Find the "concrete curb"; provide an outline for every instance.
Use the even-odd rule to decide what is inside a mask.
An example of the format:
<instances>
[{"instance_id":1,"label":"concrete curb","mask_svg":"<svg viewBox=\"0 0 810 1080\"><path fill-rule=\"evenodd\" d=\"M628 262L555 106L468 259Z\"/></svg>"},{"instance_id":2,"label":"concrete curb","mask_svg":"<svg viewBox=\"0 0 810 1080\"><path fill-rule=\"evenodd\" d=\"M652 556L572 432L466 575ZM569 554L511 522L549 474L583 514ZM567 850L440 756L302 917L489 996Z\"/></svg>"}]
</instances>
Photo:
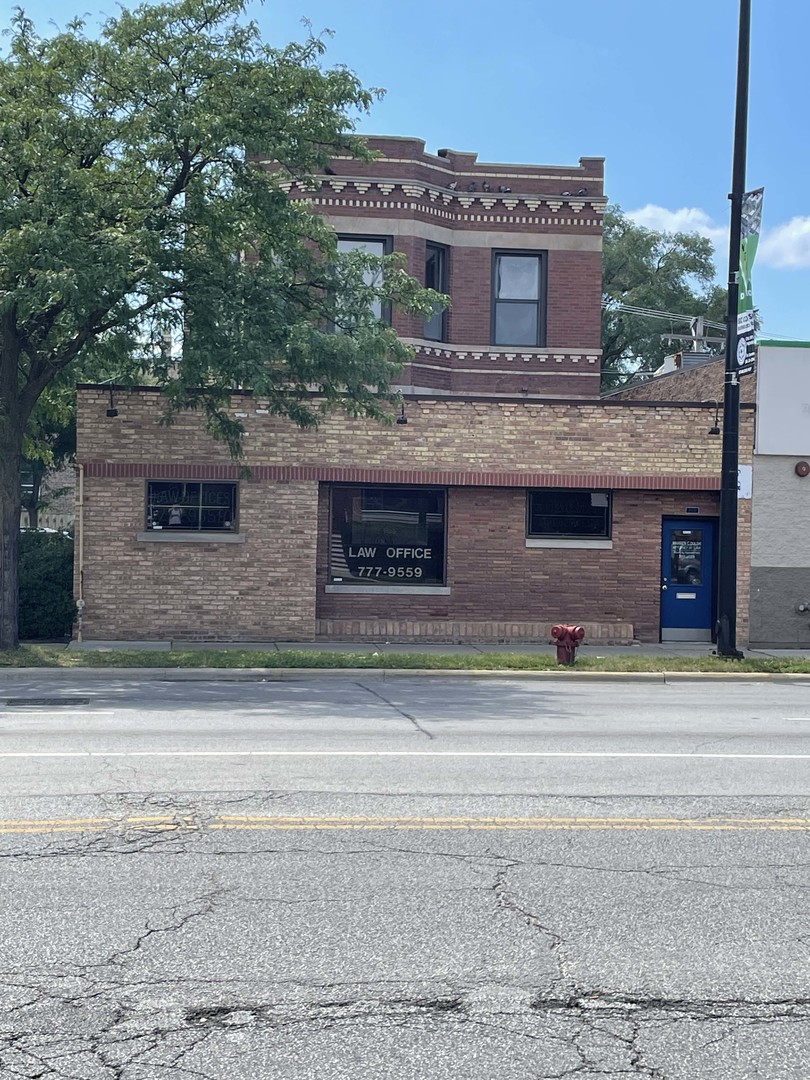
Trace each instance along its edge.
<instances>
[{"instance_id":1,"label":"concrete curb","mask_svg":"<svg viewBox=\"0 0 810 1080\"><path fill-rule=\"evenodd\" d=\"M321 676L351 678L373 677L385 680L405 677L511 679L557 682L673 683L699 681L722 682L810 682L810 673L724 672L674 671L624 672L569 670L481 669L331 668L250 668L240 669L218 668L102 667L61 668L57 667L0 667L0 680L12 678L44 678L60 676L96 679L136 680L161 682L206 681L229 682L273 682Z\"/></svg>"}]
</instances>

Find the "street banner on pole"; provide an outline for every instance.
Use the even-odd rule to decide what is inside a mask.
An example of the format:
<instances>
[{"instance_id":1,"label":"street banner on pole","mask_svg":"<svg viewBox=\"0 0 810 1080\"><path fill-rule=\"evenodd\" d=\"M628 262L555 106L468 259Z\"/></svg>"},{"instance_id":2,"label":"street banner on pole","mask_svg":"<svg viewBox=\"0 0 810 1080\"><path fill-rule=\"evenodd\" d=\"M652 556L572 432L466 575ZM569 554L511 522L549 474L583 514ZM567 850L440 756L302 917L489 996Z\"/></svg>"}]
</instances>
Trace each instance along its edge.
<instances>
[{"instance_id":1,"label":"street banner on pole","mask_svg":"<svg viewBox=\"0 0 810 1080\"><path fill-rule=\"evenodd\" d=\"M756 359L756 341L755 318L752 293L752 271L761 230L762 208L764 189L758 188L744 194L742 206L742 225L740 249L739 284L739 297L737 321L737 347L736 356L739 376L749 374L754 370Z\"/></svg>"}]
</instances>

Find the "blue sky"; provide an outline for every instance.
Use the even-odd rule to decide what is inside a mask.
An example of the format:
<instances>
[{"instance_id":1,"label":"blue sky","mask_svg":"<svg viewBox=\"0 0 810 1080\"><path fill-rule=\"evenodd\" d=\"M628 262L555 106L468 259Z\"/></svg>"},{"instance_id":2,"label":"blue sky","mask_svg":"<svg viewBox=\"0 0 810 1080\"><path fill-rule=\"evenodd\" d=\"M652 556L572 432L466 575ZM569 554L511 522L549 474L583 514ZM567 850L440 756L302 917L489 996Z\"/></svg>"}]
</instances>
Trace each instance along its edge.
<instances>
[{"instance_id":1,"label":"blue sky","mask_svg":"<svg viewBox=\"0 0 810 1080\"><path fill-rule=\"evenodd\" d=\"M477 152L482 161L575 164L580 156L606 156L608 197L650 227L699 230L715 239L719 280L727 277L727 231L733 132L738 0L611 0L584 0L567 5L555 0L466 0L377 0L268 0L249 8L270 43L281 44L303 35L302 18L309 18L314 30L334 30L325 62L350 66L366 85L386 88L387 94L360 126L361 132L424 137L430 152L444 146ZM807 110L810 99L810 4L805 0L753 0L748 187L765 186L763 235L754 276L754 299L761 312L765 336L810 338L810 143ZM43 30L49 17L63 23L73 12L116 12L111 0L31 0L23 5Z\"/></svg>"}]
</instances>

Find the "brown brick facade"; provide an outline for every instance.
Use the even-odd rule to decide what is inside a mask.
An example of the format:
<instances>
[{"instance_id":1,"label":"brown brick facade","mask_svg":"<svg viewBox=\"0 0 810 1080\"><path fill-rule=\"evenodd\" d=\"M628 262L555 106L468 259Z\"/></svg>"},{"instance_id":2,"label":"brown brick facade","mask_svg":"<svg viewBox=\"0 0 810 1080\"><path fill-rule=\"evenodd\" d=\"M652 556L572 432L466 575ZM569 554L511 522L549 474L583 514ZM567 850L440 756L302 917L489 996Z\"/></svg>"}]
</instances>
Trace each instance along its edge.
<instances>
[{"instance_id":1,"label":"brown brick facade","mask_svg":"<svg viewBox=\"0 0 810 1080\"><path fill-rule=\"evenodd\" d=\"M329 487L322 484L320 497L317 592L317 615L320 620L389 620L393 608L397 618L414 622L541 623L543 641L554 622L601 624L631 623L638 638L657 641L659 625L661 547L661 525L663 516L684 516L687 507L699 507L703 516L712 517L718 513L718 496L712 492L616 492L613 499L613 550L527 548L525 543L526 489L449 488L447 510L448 521L447 582L453 592L447 597L326 594L329 527Z\"/></svg>"},{"instance_id":2,"label":"brown brick facade","mask_svg":"<svg viewBox=\"0 0 810 1080\"><path fill-rule=\"evenodd\" d=\"M283 180L290 197L307 202L330 221L340 235L383 236L406 258L408 271L423 281L427 241L442 245L447 252L451 306L445 343L425 342L423 323L403 312L394 312L393 326L414 347L414 360L398 381L403 387L461 395L520 394L529 397L597 398L599 389L602 216L605 208L602 158L584 158L574 167L478 163L476 154L448 151L438 155L426 153L423 140L372 136L367 142L381 156L370 165L345 158L332 162L332 173L318 178L314 189ZM491 300L493 252L510 250L541 255L545 260L547 285L541 308L546 326L542 346L508 347L493 345Z\"/></svg>"}]
</instances>

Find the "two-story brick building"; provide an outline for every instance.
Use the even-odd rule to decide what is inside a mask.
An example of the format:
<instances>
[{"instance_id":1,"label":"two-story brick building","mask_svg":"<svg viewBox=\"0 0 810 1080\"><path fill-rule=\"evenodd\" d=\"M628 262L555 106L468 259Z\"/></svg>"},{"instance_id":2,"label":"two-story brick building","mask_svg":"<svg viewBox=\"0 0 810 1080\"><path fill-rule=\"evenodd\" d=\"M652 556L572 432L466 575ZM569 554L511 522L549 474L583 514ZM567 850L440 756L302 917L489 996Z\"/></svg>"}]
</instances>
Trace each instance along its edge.
<instances>
[{"instance_id":1,"label":"two-story brick building","mask_svg":"<svg viewBox=\"0 0 810 1080\"><path fill-rule=\"evenodd\" d=\"M315 192L289 185L289 197L306 199L335 226L342 246L404 252L411 274L452 297L452 309L423 323L395 311L394 326L415 352L400 381L405 404L401 423L389 427L333 414L315 431L300 431L245 391L234 395L231 410L246 425L247 480L191 413L170 427L157 426L163 401L150 387L118 394L116 418L107 418L107 391L89 386L79 391L79 437L82 630L85 639L192 639L546 640L550 623L561 619L586 623L590 640L708 638L713 621L713 576L720 445L709 433L713 415L709 403L600 399L601 216L605 206L602 159L588 157L571 167L481 164L472 153L427 153L418 139L369 139L380 156L370 165L340 158ZM746 552L750 531L744 509L740 527L741 551ZM751 415L743 410L743 446Z\"/></svg>"}]
</instances>

